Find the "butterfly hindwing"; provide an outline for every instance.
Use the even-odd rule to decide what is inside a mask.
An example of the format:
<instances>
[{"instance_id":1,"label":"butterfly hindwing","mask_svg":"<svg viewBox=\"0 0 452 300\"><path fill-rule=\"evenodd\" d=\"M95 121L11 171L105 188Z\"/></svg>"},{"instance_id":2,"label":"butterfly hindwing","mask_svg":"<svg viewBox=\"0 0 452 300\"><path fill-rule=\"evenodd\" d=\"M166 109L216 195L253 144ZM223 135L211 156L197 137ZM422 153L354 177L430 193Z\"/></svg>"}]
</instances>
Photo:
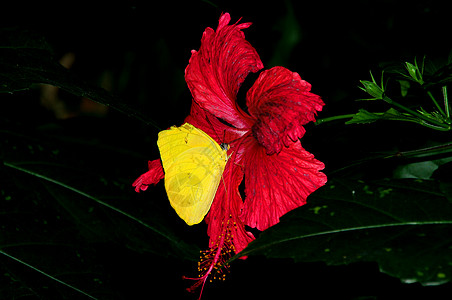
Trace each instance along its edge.
<instances>
[{"instance_id":1,"label":"butterfly hindwing","mask_svg":"<svg viewBox=\"0 0 452 300\"><path fill-rule=\"evenodd\" d=\"M227 160L227 148L223 149L219 144L208 135L201 130L188 123L186 123L179 127L174 126L167 130L161 131L157 142L160 151L162 163L165 173L165 186L170 203L177 213L188 225L200 223L209 210L214 198L220 182Z\"/></svg>"}]
</instances>

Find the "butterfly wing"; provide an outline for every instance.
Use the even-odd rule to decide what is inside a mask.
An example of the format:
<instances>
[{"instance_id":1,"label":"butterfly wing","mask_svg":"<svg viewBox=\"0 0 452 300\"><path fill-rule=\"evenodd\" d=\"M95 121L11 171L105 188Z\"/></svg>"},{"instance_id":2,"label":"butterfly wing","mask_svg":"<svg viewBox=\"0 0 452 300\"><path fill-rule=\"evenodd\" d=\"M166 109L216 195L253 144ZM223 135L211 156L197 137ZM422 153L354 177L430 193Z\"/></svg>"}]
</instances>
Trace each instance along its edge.
<instances>
[{"instance_id":1,"label":"butterfly wing","mask_svg":"<svg viewBox=\"0 0 452 300\"><path fill-rule=\"evenodd\" d=\"M227 152L220 147L212 138L201 130L188 123L186 123L179 127L174 126L167 130L161 131L157 142L160 151L162 163L165 173L165 186L170 203L177 213L188 225L200 223L209 210L214 198L220 182L227 160Z\"/></svg>"}]
</instances>

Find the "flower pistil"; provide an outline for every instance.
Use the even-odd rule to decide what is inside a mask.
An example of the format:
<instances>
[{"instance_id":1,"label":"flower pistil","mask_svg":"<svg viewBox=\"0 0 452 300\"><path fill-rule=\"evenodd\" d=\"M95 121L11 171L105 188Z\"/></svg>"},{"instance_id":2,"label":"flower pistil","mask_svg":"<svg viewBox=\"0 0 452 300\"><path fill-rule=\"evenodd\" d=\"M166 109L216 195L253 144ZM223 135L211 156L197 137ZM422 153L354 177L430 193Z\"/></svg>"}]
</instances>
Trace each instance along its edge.
<instances>
[{"instance_id":1,"label":"flower pistil","mask_svg":"<svg viewBox=\"0 0 452 300\"><path fill-rule=\"evenodd\" d=\"M237 224L232 219L232 215L225 221L222 221L222 225L223 229L221 234L217 238L214 244L207 250L200 251L200 259L198 263L198 272L201 272L197 278L182 277L185 279L194 280L197 282L186 290L193 293L197 288L201 286L201 289L199 299L201 299L204 286L208 279L211 282L216 279L224 281L229 270L228 260L236 253L236 249L233 243L233 230L236 230Z\"/></svg>"}]
</instances>

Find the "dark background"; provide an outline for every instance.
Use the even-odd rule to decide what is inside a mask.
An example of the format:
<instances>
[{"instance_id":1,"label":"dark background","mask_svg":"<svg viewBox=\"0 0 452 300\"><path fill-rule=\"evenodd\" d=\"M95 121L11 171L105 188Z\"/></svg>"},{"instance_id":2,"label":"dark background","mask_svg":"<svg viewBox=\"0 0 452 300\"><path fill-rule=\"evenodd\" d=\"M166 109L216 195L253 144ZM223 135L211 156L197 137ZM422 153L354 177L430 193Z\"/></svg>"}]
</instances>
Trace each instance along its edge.
<instances>
[{"instance_id":1,"label":"dark background","mask_svg":"<svg viewBox=\"0 0 452 300\"><path fill-rule=\"evenodd\" d=\"M130 183L146 170L147 160L158 158L155 142L158 131L174 124L180 124L190 111L191 96L182 76L193 49L198 49L203 31L207 27L216 28L221 12L230 12L233 22L240 20L254 23L245 33L247 40L255 47L267 69L276 65L285 66L312 84L313 92L320 95L326 104L319 118L355 112L362 106L379 108L378 104L356 103L356 99L366 96L357 88L360 80L370 80L369 69L378 75L380 63L412 61L425 55L434 62L447 59L452 45L450 37L450 12L443 4L430 1L361 1L357 2L285 1L274 2L252 1L195 1L152 3L136 1L117 1L103 5L83 2L68 2L51 5L41 3L5 9L2 26L26 28L43 35L52 47L56 60L69 51L75 53L76 59L71 71L97 86L102 75L108 74L112 93L116 94L129 106L143 112L156 126L148 125L110 109L106 115L96 115L79 109L81 99L62 92L58 95L76 115L72 118L56 120L51 110L40 106L38 88L9 95L1 95L2 105L0 116L28 131L45 128L55 134L77 138L130 151L133 155L110 156L99 154L90 158L94 167L119 176L124 183ZM402 284L399 280L380 273L376 264L368 263L329 267L321 263L294 264L291 260L269 260L259 257L251 257L245 261L236 261L231 267L231 273L225 282L208 284L204 292L204 299L286 298L317 299L328 296L346 299L389 299L422 296L433 300L445 291L450 293L450 284L437 287L422 287L417 284ZM135 251L122 245L120 239L96 244L92 258L109 277L114 297L124 299L197 298L183 291L191 283L180 278L184 275L195 275L196 262ZM355 159L364 157L370 152L407 148L420 143L421 138L431 138L432 132L411 125L385 124L350 126L335 123L319 126L307 125L308 132L301 143L327 165L327 174ZM28 298L19 293L19 299L49 299L65 291L60 286L23 268L21 278L40 292ZM184 240L193 240L203 249L208 244L204 225L186 229L174 216L169 207L166 211L170 220L174 220L174 230L183 236ZM145 193L135 194L130 186L131 203L138 205L158 195L165 199L162 184ZM258 75L250 75L239 93L238 101L243 104L246 91ZM376 176L391 172L380 166L365 176ZM0 260L3 269L15 268L14 263L3 256Z\"/></svg>"}]
</instances>

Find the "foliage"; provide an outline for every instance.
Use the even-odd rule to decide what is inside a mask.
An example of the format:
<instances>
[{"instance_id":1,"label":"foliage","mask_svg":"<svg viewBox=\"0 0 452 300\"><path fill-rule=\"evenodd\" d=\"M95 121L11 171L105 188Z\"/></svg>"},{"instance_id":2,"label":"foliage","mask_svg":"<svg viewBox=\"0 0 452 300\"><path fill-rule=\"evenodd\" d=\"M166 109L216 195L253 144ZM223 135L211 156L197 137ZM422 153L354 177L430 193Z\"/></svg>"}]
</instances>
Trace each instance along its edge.
<instances>
[{"instance_id":1,"label":"foliage","mask_svg":"<svg viewBox=\"0 0 452 300\"><path fill-rule=\"evenodd\" d=\"M0 120L0 265L1 273L0 298L67 299L106 299L139 298L151 282L152 290L165 287L169 297L184 297L182 275L192 268L206 242L196 228L187 228L171 211L162 187L158 185L146 196L137 195L130 185L146 166L147 152L156 151L154 129L178 118L166 113L176 107L183 107L177 99L172 102L156 101L167 94L176 95L176 87L148 99L155 111L147 111L124 90L121 95L108 92L60 65L52 48L42 36L33 31L7 27L0 32L0 98L3 103ZM325 273L346 270L342 275L359 266L374 276L371 280L389 280L369 271L376 266L380 271L406 283L416 283L426 286L447 284L452 278L451 238L452 214L452 184L449 177L452 146L449 136L452 122L448 96L452 75L452 65L449 60L434 66L429 57L411 56L409 60L382 65L381 77L370 75L370 80L361 80L361 92L352 83L346 99L338 99L343 90L343 82L337 72L328 82L335 84L339 79L341 87L333 87L334 93L324 86L327 118L322 114L312 135L305 137L308 147L317 148L321 160L326 162L329 183L309 197L307 204L283 216L278 224L265 231L243 251L231 259L232 273L229 281L236 292L243 288L243 280L260 285L263 280L256 271L253 278L245 276L250 269L261 271L277 259L277 265L289 258L296 262L286 269L298 274L306 270L323 278L310 278L324 286L334 285ZM86 98L111 108L109 117L80 117L62 121L45 115L44 121L33 115L40 105L29 103L39 97L41 83L52 85L77 98ZM266 59L273 62L294 63L286 56L315 50L299 50L296 45L305 38L300 16L293 13L299 8L287 4L288 11L277 29L285 33L276 49L290 49ZM169 54L164 42L153 43L162 60ZM161 70L171 68L171 58L162 66L152 65L159 77L166 76ZM226 297L233 293L220 285L211 294ZM361 33L364 44L377 43L367 31ZM319 87L325 71L313 76ZM183 71L177 70L167 75L178 79ZM318 64L314 64L302 73L308 75ZM346 77L356 78L353 68ZM266 296L268 292L244 292ZM388 58L372 57L374 63ZM338 61L340 49L331 58ZM235 264L244 275L236 275ZM356 114L349 111L358 104ZM352 98L366 100L353 103ZM238 260L247 255L249 260Z\"/></svg>"},{"instance_id":2,"label":"foliage","mask_svg":"<svg viewBox=\"0 0 452 300\"><path fill-rule=\"evenodd\" d=\"M452 270L450 266L450 249L452 241L447 237L452 223L451 214L450 184L439 181L426 181L415 179L388 180L369 182L350 180L332 180L329 185L313 195L310 203L285 216L279 224L261 234L260 238L250 244L240 255L248 255L263 254L269 257L291 257L297 261L323 261L329 265L338 265L361 261L377 261L381 271L399 278L405 282L419 282L425 285L436 285L450 281Z\"/></svg>"}]
</instances>

